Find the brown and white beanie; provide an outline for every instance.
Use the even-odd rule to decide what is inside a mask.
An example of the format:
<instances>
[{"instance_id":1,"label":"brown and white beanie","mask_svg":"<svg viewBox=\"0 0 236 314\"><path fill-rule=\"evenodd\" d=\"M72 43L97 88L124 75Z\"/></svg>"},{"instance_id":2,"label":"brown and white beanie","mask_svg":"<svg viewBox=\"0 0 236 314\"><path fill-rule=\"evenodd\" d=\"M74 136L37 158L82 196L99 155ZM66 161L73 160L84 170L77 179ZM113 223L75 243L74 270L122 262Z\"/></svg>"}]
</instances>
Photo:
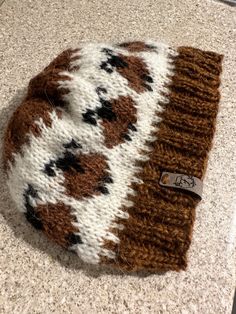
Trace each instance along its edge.
<instances>
[{"instance_id":1,"label":"brown and white beanie","mask_svg":"<svg viewBox=\"0 0 236 314\"><path fill-rule=\"evenodd\" d=\"M3 156L9 189L18 209L25 214L26 219L37 229L41 230L50 238L63 247L75 251L84 262L95 264L105 264L129 271L145 269L153 271L180 270L187 268L186 254L191 241L196 206L200 198L203 178L213 137L220 94L219 90L222 55L188 47L173 48L156 42L127 42L122 44L85 43L74 49L65 50L39 74L30 81L26 97L13 114L6 131Z\"/></svg>"}]
</instances>

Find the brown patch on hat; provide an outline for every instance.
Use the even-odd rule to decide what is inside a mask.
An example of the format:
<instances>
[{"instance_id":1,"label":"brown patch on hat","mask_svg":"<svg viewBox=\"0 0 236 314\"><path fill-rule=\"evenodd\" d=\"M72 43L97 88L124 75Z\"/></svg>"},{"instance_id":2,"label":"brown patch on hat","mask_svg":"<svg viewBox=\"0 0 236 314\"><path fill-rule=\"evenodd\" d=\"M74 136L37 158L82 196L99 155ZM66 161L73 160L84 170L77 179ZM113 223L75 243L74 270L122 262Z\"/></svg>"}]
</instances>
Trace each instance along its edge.
<instances>
[{"instance_id":1,"label":"brown patch on hat","mask_svg":"<svg viewBox=\"0 0 236 314\"><path fill-rule=\"evenodd\" d=\"M71 67L71 62L79 59L79 55L73 56L74 54L79 52L79 49L68 49L63 52L56 58L40 73L32 79L31 79L29 84L27 98L38 97L48 100L53 106L57 106L64 107L65 105L63 98L63 96L69 92L69 90L64 88L59 88L59 81L72 80L68 75L62 75L61 72L66 71L71 72L80 70L77 66Z\"/></svg>"},{"instance_id":2,"label":"brown patch on hat","mask_svg":"<svg viewBox=\"0 0 236 314\"><path fill-rule=\"evenodd\" d=\"M48 102L44 100L35 98L29 100L25 100L16 110L11 118L6 131L4 141L4 145L3 158L4 166L7 167L8 161L13 162L13 154L20 152L22 145L23 145L29 142L29 135L32 134L37 137L40 136L41 132L40 127L36 123L40 118L47 127L51 127L52 119L51 121L50 112L52 112L52 108ZM61 112L58 108L55 111L60 118L61 116Z\"/></svg>"},{"instance_id":3,"label":"brown patch on hat","mask_svg":"<svg viewBox=\"0 0 236 314\"><path fill-rule=\"evenodd\" d=\"M66 194L75 198L79 200L80 199L97 195L109 193L108 189L105 183L109 177L107 170L109 169L105 156L97 153L92 154L83 154L75 156L77 164L74 168L72 167L68 170L64 171L64 179L65 177L64 185L66 190Z\"/></svg>"},{"instance_id":4,"label":"brown patch on hat","mask_svg":"<svg viewBox=\"0 0 236 314\"><path fill-rule=\"evenodd\" d=\"M69 76L62 76L59 72L66 71L72 72L79 69L76 67L71 67L71 63L79 58L79 55L74 56L74 54L79 52L79 49L67 49L56 58L39 74L30 81L26 98L14 113L9 123L4 140L5 146L3 156L5 168L7 165L8 161L13 161L12 154L19 152L22 145L28 142L30 132L35 136L40 136L40 129L35 122L41 118L47 127L51 126L50 112L54 109L59 117L61 117L61 111L56 107L64 107L63 95L64 95L70 91L57 87L59 87L59 81L70 80Z\"/></svg>"},{"instance_id":5,"label":"brown patch on hat","mask_svg":"<svg viewBox=\"0 0 236 314\"><path fill-rule=\"evenodd\" d=\"M130 42L126 42L119 44L119 48L120 47L124 48L130 52L139 52L148 51L152 51L157 47L155 47L152 45L146 44L145 42L141 41L134 41Z\"/></svg>"},{"instance_id":6,"label":"brown patch on hat","mask_svg":"<svg viewBox=\"0 0 236 314\"><path fill-rule=\"evenodd\" d=\"M151 82L152 84L153 80L151 76L147 66L145 62L141 57L131 56L125 56L121 54L117 55L120 57L126 66L121 67L117 67L117 71L125 78L127 79L129 87L133 89L138 93L141 93L147 91L152 91Z\"/></svg>"},{"instance_id":7,"label":"brown patch on hat","mask_svg":"<svg viewBox=\"0 0 236 314\"><path fill-rule=\"evenodd\" d=\"M154 135L157 139L149 145L152 150L149 154L149 160L138 164L142 169L138 177L143 183L133 183L131 187L136 193L128 198L134 204L130 207L122 209L129 214L129 219L118 219L114 222L124 226L123 230L116 229L110 230L120 239L119 244L106 240L103 248L110 250L117 255L113 260L101 255L101 262L123 270L136 271L144 269L152 271L184 270L187 266L187 252L191 242L196 207L199 201L197 196L186 191L161 186L159 182L163 172L179 173L196 177L203 180L214 133L219 100L219 90L222 56L211 52L206 52L187 47L180 47L178 56L174 58L175 72L168 87L170 92L167 96L169 100L168 106L163 105L164 110L161 116L163 120L157 125Z\"/></svg>"},{"instance_id":8,"label":"brown patch on hat","mask_svg":"<svg viewBox=\"0 0 236 314\"><path fill-rule=\"evenodd\" d=\"M109 121L105 119L101 122L104 129L105 144L109 149L125 141L126 140L130 141L132 137L128 133L133 131L137 131L135 125L134 125L137 121L137 112L136 105L132 98L128 96L120 96L118 99L110 100L112 111L115 115L116 119Z\"/></svg>"},{"instance_id":9,"label":"brown patch on hat","mask_svg":"<svg viewBox=\"0 0 236 314\"><path fill-rule=\"evenodd\" d=\"M74 215L71 214L72 210L70 206L68 206L61 202L54 204L51 203L40 205L34 208L34 212L37 216L37 218L41 224L41 228L47 236L49 238L58 244L66 248L67 248L77 243L82 243L80 236L74 234L80 231L73 224L76 220Z\"/></svg>"}]
</instances>

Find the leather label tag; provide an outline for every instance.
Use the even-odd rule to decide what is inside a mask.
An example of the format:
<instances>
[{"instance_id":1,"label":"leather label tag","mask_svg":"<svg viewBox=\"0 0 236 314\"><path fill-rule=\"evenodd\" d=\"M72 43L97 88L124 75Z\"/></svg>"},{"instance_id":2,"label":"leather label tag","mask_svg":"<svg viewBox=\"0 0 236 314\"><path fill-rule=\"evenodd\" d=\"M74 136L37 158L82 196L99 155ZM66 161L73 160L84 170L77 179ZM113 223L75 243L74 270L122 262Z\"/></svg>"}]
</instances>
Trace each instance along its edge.
<instances>
[{"instance_id":1,"label":"leather label tag","mask_svg":"<svg viewBox=\"0 0 236 314\"><path fill-rule=\"evenodd\" d=\"M169 172L163 172L159 183L162 186L166 187L170 187L179 189L191 192L197 195L202 199L203 183L199 178L190 175L173 173Z\"/></svg>"}]
</instances>

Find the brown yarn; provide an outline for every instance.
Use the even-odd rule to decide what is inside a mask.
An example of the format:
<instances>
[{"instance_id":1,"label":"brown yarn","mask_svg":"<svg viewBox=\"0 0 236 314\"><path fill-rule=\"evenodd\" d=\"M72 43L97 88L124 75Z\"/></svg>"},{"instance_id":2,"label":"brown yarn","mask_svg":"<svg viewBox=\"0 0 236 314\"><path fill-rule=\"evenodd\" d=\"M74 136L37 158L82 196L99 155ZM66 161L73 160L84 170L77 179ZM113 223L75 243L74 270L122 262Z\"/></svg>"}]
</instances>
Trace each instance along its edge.
<instances>
[{"instance_id":1,"label":"brown yarn","mask_svg":"<svg viewBox=\"0 0 236 314\"><path fill-rule=\"evenodd\" d=\"M78 49L68 49L63 52L57 57L40 73L32 79L29 84L27 97L30 98L35 97L39 97L49 101L51 105L64 107L65 104L63 100L63 96L69 92L69 90L64 88L59 88L59 81L70 80L70 77L66 75L62 75L61 72L65 71L72 72L78 70L78 66L70 67L70 63L80 58L77 56L74 57L73 54L79 51Z\"/></svg>"},{"instance_id":2,"label":"brown yarn","mask_svg":"<svg viewBox=\"0 0 236 314\"><path fill-rule=\"evenodd\" d=\"M124 230L112 230L120 240L119 246L107 240L104 247L116 252L116 260L101 257L101 262L129 271L136 271L144 268L153 271L181 270L186 268L187 264L186 254L191 241L192 231L195 215L195 210L198 200L195 196L180 190L160 186L159 182L162 171L192 175L202 179L204 174L215 128L215 122L218 109L219 95L218 89L220 82L219 75L221 71L221 64L222 56L211 52L205 52L194 48L180 47L178 56L174 60L175 72L170 85L169 103L165 108L162 118L155 133L156 138L155 142L151 143L152 151L150 155L150 160L142 164L142 171L138 176L143 180L144 184L133 184L132 187L137 195L128 197L133 203L132 207L123 209L130 214L129 220L119 220L124 226Z\"/></svg>"},{"instance_id":3,"label":"brown yarn","mask_svg":"<svg viewBox=\"0 0 236 314\"><path fill-rule=\"evenodd\" d=\"M97 195L101 194L100 188L104 187L104 180L107 176L108 164L107 166L106 160L104 156L100 154L89 154L85 155L78 155L77 158L83 170L83 174L74 169L69 170L64 172L64 176L65 180L64 185L66 189L66 194L73 197L77 199L81 199L84 197L90 197L93 195Z\"/></svg>"},{"instance_id":4,"label":"brown yarn","mask_svg":"<svg viewBox=\"0 0 236 314\"><path fill-rule=\"evenodd\" d=\"M10 120L8 126L7 130L5 134L4 143L3 158L3 162L6 169L8 161L13 162L13 154L20 152L22 145L28 143L30 132L35 136L40 136L41 132L39 126L35 122L42 118L44 124L48 127L52 126L51 125L50 111L52 113L52 109L49 103L44 100L36 98L29 100L25 100L16 110ZM56 112L59 118L61 115L60 110L56 109Z\"/></svg>"},{"instance_id":5,"label":"brown yarn","mask_svg":"<svg viewBox=\"0 0 236 314\"><path fill-rule=\"evenodd\" d=\"M131 42L126 42L119 44L119 47L125 48L127 50L131 52L140 52L147 51L151 51L156 47L150 46L152 45L147 45L145 42L141 41L135 41Z\"/></svg>"},{"instance_id":6,"label":"brown yarn","mask_svg":"<svg viewBox=\"0 0 236 314\"><path fill-rule=\"evenodd\" d=\"M109 148L111 148L125 141L125 136L127 137L130 125L131 125L137 121L135 103L130 96L120 96L119 98L112 101L110 101L112 106L112 110L116 116L115 121L102 120L102 124L104 128L105 145Z\"/></svg>"},{"instance_id":7,"label":"brown yarn","mask_svg":"<svg viewBox=\"0 0 236 314\"><path fill-rule=\"evenodd\" d=\"M51 203L43 205L39 205L34 209L42 223L45 234L51 239L58 244L66 248L72 245L71 244L70 238L72 234L79 231L73 224L75 221L75 217L71 213L71 208L63 203L52 204Z\"/></svg>"},{"instance_id":8,"label":"brown yarn","mask_svg":"<svg viewBox=\"0 0 236 314\"><path fill-rule=\"evenodd\" d=\"M120 67L116 69L123 77L127 79L129 87L133 89L138 93L141 93L145 91L150 90L151 86L147 84L145 78L150 77L150 74L146 64L145 63L140 57L132 56L127 56L120 54L119 53L119 57L129 66L124 67Z\"/></svg>"},{"instance_id":9,"label":"brown yarn","mask_svg":"<svg viewBox=\"0 0 236 314\"><path fill-rule=\"evenodd\" d=\"M74 57L73 54L79 51L78 49L67 49L57 57L39 74L32 79L31 80L28 87L27 95L20 106L15 111L8 125L4 140L4 145L3 160L5 168L7 167L8 161L13 161L13 154L19 152L22 145L28 142L30 132L36 136L40 136L40 128L34 123L41 118L47 127L51 127L50 113L54 108L59 117L61 116L61 112L57 107L64 106L63 95L68 92L68 90L58 89L59 84L58 81L71 79L67 76L59 74L63 71L74 71L76 67L69 68L70 62L77 60L78 56Z\"/></svg>"}]
</instances>

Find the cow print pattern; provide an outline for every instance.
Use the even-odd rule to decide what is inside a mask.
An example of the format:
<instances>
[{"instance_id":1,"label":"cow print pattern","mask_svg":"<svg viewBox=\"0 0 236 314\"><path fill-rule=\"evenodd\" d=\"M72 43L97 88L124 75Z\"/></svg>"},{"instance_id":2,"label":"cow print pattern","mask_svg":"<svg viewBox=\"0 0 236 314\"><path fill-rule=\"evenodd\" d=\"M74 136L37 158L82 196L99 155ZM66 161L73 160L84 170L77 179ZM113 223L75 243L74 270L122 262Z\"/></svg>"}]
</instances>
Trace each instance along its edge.
<instances>
[{"instance_id":1,"label":"cow print pattern","mask_svg":"<svg viewBox=\"0 0 236 314\"><path fill-rule=\"evenodd\" d=\"M91 197L94 195L105 194L103 195L109 194L109 190L108 185L114 183L111 175L106 171L110 169L106 164L104 156L98 156L95 154L81 154L82 145L74 139L70 139L72 140L64 144L62 150L64 149L63 155L55 160L50 160L44 167L43 172L49 177L55 177L57 174L57 170L61 170L64 174L66 194L67 194L76 198L87 197ZM83 243L77 229L72 224L74 218L70 215L70 209L62 203L58 204L52 204L43 206L33 206L32 200L38 201L39 199L38 193L34 187L30 183L24 193L24 205L26 210L25 214L26 218L35 229L44 231L49 237L54 239L59 244L65 247L70 247L76 244L81 244ZM60 226L56 227L57 219L61 219L62 223L66 221L66 229L61 228ZM55 212L58 207L58 218L53 216L50 212ZM99 166L94 167L94 163Z\"/></svg>"},{"instance_id":2,"label":"cow print pattern","mask_svg":"<svg viewBox=\"0 0 236 314\"><path fill-rule=\"evenodd\" d=\"M95 110L87 109L85 113L82 114L84 122L94 125L97 125L97 120L100 119L105 119L109 121L113 121L117 118L115 114L112 109L112 105L110 101L105 100L102 96L102 94L106 94L107 92L107 90L105 88L99 87L96 90L96 91L99 97L99 99L101 106L95 108Z\"/></svg>"},{"instance_id":3,"label":"cow print pattern","mask_svg":"<svg viewBox=\"0 0 236 314\"><path fill-rule=\"evenodd\" d=\"M82 154L77 151L77 149L81 149L83 146L73 139L72 138L71 142L65 144L62 146L66 149L62 156L55 160L50 160L44 167L43 172L50 177L55 177L57 174L57 170L61 170L64 174L66 184L67 188L67 194L72 195L77 198L82 196L87 197L92 196L92 194L109 194L109 191L106 185L114 182L110 175L108 175L107 171L109 168L106 163L104 157L94 154ZM94 169L93 165L95 161L101 166ZM89 186L86 187L87 182L89 182ZM87 181L82 184L84 180Z\"/></svg>"},{"instance_id":4,"label":"cow print pattern","mask_svg":"<svg viewBox=\"0 0 236 314\"><path fill-rule=\"evenodd\" d=\"M68 228L60 228L60 226L56 227L55 223L53 219L51 219L49 211L50 206L53 206L54 211L58 209L57 205L50 205L49 207L45 206L37 207L32 206L32 200L37 201L38 197L38 193L33 186L29 184L24 194L25 204L26 209L25 216L28 221L35 229L44 231L59 244L65 247L70 247L76 244L81 244L83 243L81 239L80 235L73 233L73 232L77 231L71 223L73 219L68 210L61 211L60 215L62 219L61 223L66 225ZM63 205L61 204L59 208ZM66 208L64 205L64 210ZM51 232L48 231L51 230Z\"/></svg>"},{"instance_id":5,"label":"cow print pattern","mask_svg":"<svg viewBox=\"0 0 236 314\"><path fill-rule=\"evenodd\" d=\"M73 169L78 172L83 173L84 173L84 169L81 167L80 162L72 152L66 151L64 154L64 156L54 161L51 161L45 165L45 167L44 171L47 175L52 177L57 175L56 174L55 169L59 169L63 171L68 171L72 169Z\"/></svg>"},{"instance_id":6,"label":"cow print pattern","mask_svg":"<svg viewBox=\"0 0 236 314\"><path fill-rule=\"evenodd\" d=\"M98 87L96 90L101 105L93 110L88 108L85 113L82 114L84 122L96 126L98 125L98 120L100 120L104 128L105 145L110 148L116 145L125 141L130 141L133 139L131 138L132 132L138 131L134 124L136 121L136 113L135 104L133 100L129 97L121 97L117 99L112 99L108 100L104 99L104 95L108 92L104 87ZM112 133L117 135L112 137L113 143L112 142L111 137ZM109 129L106 128L109 126ZM109 141L109 144L106 143Z\"/></svg>"},{"instance_id":7,"label":"cow print pattern","mask_svg":"<svg viewBox=\"0 0 236 314\"><path fill-rule=\"evenodd\" d=\"M125 141L132 141L132 134L137 131L135 124L137 119L136 116L136 110L135 103L131 97L126 97L122 96L117 99L106 100L102 98L101 94L98 91L101 106L94 109L96 110L87 109L83 116L83 121L90 124L96 126L99 120L102 126L105 139L105 144L109 149ZM102 88L98 88L99 91L102 89L104 93L105 92Z\"/></svg>"},{"instance_id":8,"label":"cow print pattern","mask_svg":"<svg viewBox=\"0 0 236 314\"><path fill-rule=\"evenodd\" d=\"M41 129L33 123L40 118L46 127L52 127L50 112L55 111L60 120L64 111L68 111L68 106L65 96L71 92L67 87L59 86L59 82L71 81L70 73L80 70L80 66L76 65L76 61L80 58L78 49L66 51L59 56L46 68L38 75L30 81L26 101L20 106L16 115L16 119L22 114L22 120L29 122L21 126L25 128L21 133L21 137L17 138L13 146L9 148L9 152L6 157L6 162L14 152L20 151L22 145L27 142L29 130L35 136L41 137ZM113 181L107 161L104 155L97 153L83 153L83 146L73 137L71 140L62 144L60 156L50 160L42 166L42 172L49 180L56 179L59 173L65 177L63 183L66 196L79 200L100 195L110 195L109 188ZM111 148L122 143L132 141L132 137L138 132L137 123L137 112L135 100L130 96L119 95L115 98L108 98L107 87L100 85L95 88L99 103L94 109L84 108L81 114L84 122L93 126L102 128L104 137L104 144L107 148ZM33 227L44 232L59 244L67 248L77 244L83 244L78 228L74 226L75 218L71 213L72 209L62 202L41 204L40 193L32 184L28 184L23 194L26 219L30 222ZM109 48L103 48L101 52L105 57L100 65L100 70L110 75L116 72L125 79L129 88L139 94L152 91L153 79L144 60L140 57L131 53L151 50L155 47L138 44L132 45L124 44L119 47L120 52L122 48L130 53L129 55L121 53ZM16 124L14 119L12 126ZM68 74L63 75L67 70Z\"/></svg>"},{"instance_id":9,"label":"cow print pattern","mask_svg":"<svg viewBox=\"0 0 236 314\"><path fill-rule=\"evenodd\" d=\"M122 58L122 56L116 55L114 53L111 49L104 48L102 51L103 52L107 55L107 61L102 62L100 68L101 66L101 69L106 71L108 74L113 73L114 70L118 68L123 68L128 67L128 65Z\"/></svg>"},{"instance_id":10,"label":"cow print pattern","mask_svg":"<svg viewBox=\"0 0 236 314\"><path fill-rule=\"evenodd\" d=\"M130 108L133 112L125 116L123 112L119 113L113 106L118 102L111 99L109 101L105 96L107 92L106 88L99 86L96 91L99 98L100 106L97 106L94 110L88 109L82 114L84 122L97 126L99 119L104 127L105 142L106 146L110 148L125 141L132 141L132 132L137 132L136 124L136 113L135 106L129 98ZM152 86L153 80L146 66L141 58L132 56L130 57L120 54L116 54L112 49L105 48L101 51L106 54L107 60L101 63L100 68L110 74L116 71L126 78L130 87L139 93L147 90L152 92ZM43 170L45 174L50 177L56 177L57 170L61 170L64 174L73 172L82 175L86 175L85 170L81 165L80 157L72 151L83 147L72 138L71 142L66 143L62 146L66 149L62 156L55 160L51 160L45 165ZM26 217L36 229L44 229L42 221L39 215L30 202L30 198L37 198L37 193L30 184L24 195L25 199ZM102 176L97 182L93 188L94 193L109 194L108 184L114 183L112 177L104 172ZM139 44L132 45L124 44L119 46L131 51L143 51L154 48L147 45L143 46ZM70 243L82 243L78 235L71 233L68 237ZM126 123L120 120L121 116L126 117ZM29 90L32 91L32 83ZM58 66L58 71L61 69ZM122 102L124 100L121 96Z\"/></svg>"},{"instance_id":11,"label":"cow print pattern","mask_svg":"<svg viewBox=\"0 0 236 314\"><path fill-rule=\"evenodd\" d=\"M121 53L117 54L110 49L105 48L101 51L107 55L107 60L102 62L100 66L102 70L104 70L111 75L115 70L124 77L128 81L128 85L137 92L140 93L147 91L153 91L152 84L154 79L150 75L148 68L144 61L141 57L133 56L128 56L120 54Z\"/></svg>"}]
</instances>

